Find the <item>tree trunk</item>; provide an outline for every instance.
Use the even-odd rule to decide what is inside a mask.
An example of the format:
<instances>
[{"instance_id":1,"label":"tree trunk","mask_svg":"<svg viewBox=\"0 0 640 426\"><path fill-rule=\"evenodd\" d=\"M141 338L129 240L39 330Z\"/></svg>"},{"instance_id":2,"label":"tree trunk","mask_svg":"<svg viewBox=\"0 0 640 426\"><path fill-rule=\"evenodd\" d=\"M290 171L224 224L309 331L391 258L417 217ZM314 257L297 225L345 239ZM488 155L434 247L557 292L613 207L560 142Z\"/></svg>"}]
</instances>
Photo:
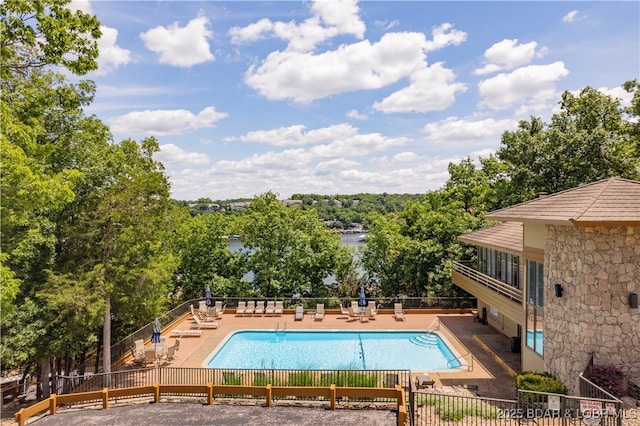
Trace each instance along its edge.
<instances>
[{"instance_id":1,"label":"tree trunk","mask_svg":"<svg viewBox=\"0 0 640 426\"><path fill-rule=\"evenodd\" d=\"M110 298L108 295L105 300L105 311L104 315L103 336L103 362L104 384L105 387L109 387L110 382L111 364L111 350L110 346L111 334L111 319L110 302Z\"/></svg>"},{"instance_id":2,"label":"tree trunk","mask_svg":"<svg viewBox=\"0 0 640 426\"><path fill-rule=\"evenodd\" d=\"M40 369L40 379L42 387L42 398L46 399L50 397L51 393L50 382L50 359L46 358L41 364Z\"/></svg>"}]
</instances>

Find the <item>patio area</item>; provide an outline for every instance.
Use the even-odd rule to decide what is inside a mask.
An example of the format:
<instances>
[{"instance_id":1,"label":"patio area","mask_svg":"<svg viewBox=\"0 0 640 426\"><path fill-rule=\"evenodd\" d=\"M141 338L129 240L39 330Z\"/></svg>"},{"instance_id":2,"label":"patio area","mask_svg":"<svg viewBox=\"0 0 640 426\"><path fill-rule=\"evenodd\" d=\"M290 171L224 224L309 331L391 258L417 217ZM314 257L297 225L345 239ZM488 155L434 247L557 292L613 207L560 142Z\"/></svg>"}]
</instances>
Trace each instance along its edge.
<instances>
[{"instance_id":1,"label":"patio area","mask_svg":"<svg viewBox=\"0 0 640 426\"><path fill-rule=\"evenodd\" d=\"M435 389L447 393L465 392L486 397L503 398L512 398L515 392L514 380L504 366L508 365L515 371L519 371L519 354L512 354L509 349L509 339L489 327L473 321L472 314L419 313L410 310L405 316L405 321L395 320L392 310L381 310L374 319L363 322L349 318L338 311L327 310L323 320L314 320L312 310L308 310L301 321L294 321L294 310L287 310L280 316L236 316L234 310L228 310L217 320L218 329L201 329L201 335L180 337L180 347L172 360L161 362L160 366L200 368L212 352L232 333L239 330L308 330L391 330L424 332L429 327L436 330L448 341L448 345L464 359L464 364L473 366L472 371L461 369L428 373L435 383ZM176 338L170 336L173 329L188 330L196 325L189 313L162 331L168 346L173 345ZM128 359L118 369L140 368ZM479 344L478 340L491 350L491 355ZM412 371L414 377L428 372ZM496 361L496 356L501 358L502 362Z\"/></svg>"}]
</instances>

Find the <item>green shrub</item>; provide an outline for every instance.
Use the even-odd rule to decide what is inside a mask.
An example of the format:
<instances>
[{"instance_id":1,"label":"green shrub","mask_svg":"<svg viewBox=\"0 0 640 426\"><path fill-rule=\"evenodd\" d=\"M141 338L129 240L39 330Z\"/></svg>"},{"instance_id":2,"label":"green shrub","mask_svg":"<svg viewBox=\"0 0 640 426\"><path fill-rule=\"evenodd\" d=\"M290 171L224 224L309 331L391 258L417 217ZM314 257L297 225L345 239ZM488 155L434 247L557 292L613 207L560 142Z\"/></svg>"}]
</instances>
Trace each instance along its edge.
<instances>
[{"instance_id":1,"label":"green shrub","mask_svg":"<svg viewBox=\"0 0 640 426\"><path fill-rule=\"evenodd\" d=\"M439 415L442 420L456 422L460 421L466 417L477 417L487 419L497 419L499 412L498 408L483 401L471 398L466 398L452 397L429 394L425 395L420 395L418 402L434 406L435 413Z\"/></svg>"},{"instance_id":2,"label":"green shrub","mask_svg":"<svg viewBox=\"0 0 640 426\"><path fill-rule=\"evenodd\" d=\"M314 381L311 372L305 371L300 371L298 372L293 372L289 374L288 382L289 386L314 386Z\"/></svg>"},{"instance_id":3,"label":"green shrub","mask_svg":"<svg viewBox=\"0 0 640 426\"><path fill-rule=\"evenodd\" d=\"M515 376L515 385L518 390L531 391L558 394L568 394L568 389L564 383L552 375L547 373L525 372L521 372ZM526 402L546 402L546 396L541 396L534 394L521 393L521 398Z\"/></svg>"}]
</instances>

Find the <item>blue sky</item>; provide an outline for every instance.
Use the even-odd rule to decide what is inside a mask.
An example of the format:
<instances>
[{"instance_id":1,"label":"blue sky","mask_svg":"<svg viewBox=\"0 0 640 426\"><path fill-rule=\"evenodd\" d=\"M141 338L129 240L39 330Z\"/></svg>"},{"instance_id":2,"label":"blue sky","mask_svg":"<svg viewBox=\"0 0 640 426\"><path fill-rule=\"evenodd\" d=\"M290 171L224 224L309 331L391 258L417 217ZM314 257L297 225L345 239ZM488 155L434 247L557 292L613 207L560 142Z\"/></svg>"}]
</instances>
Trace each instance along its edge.
<instances>
[{"instance_id":1,"label":"blue sky","mask_svg":"<svg viewBox=\"0 0 640 426\"><path fill-rule=\"evenodd\" d=\"M548 122L564 90L577 91L589 85L628 103L629 98L620 87L625 81L640 77L640 2L603 2L367 1L339 0L296 2L248 1L93 1L73 1L72 7L97 14L102 26L100 68L88 76L98 84L95 102L86 110L110 125L115 141L156 136L162 149L156 158L164 163L172 188L172 197L183 200L242 198L273 191L282 199L294 193L346 194L363 192L422 193L442 187L448 178L447 165L466 157L487 156L499 147L501 134L534 115Z\"/></svg>"}]
</instances>

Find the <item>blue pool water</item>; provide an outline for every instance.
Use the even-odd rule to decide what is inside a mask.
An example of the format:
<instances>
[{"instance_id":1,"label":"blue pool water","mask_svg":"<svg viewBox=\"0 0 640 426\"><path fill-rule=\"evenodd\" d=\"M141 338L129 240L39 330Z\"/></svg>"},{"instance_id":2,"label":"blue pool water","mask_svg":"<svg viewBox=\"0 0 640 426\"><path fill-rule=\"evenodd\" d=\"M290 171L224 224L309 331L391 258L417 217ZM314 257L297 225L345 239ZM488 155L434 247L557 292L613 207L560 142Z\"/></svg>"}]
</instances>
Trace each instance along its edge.
<instances>
[{"instance_id":1,"label":"blue pool water","mask_svg":"<svg viewBox=\"0 0 640 426\"><path fill-rule=\"evenodd\" d=\"M461 365L451 350L437 333L430 335L428 344L418 344L411 342L418 337L425 337L424 332L407 332L293 331L281 332L277 334L273 331L241 331L233 334L207 363L210 368L234 368L257 369L265 368L288 369L332 369L385 370L407 369L421 371L435 371L456 368Z\"/></svg>"}]
</instances>

